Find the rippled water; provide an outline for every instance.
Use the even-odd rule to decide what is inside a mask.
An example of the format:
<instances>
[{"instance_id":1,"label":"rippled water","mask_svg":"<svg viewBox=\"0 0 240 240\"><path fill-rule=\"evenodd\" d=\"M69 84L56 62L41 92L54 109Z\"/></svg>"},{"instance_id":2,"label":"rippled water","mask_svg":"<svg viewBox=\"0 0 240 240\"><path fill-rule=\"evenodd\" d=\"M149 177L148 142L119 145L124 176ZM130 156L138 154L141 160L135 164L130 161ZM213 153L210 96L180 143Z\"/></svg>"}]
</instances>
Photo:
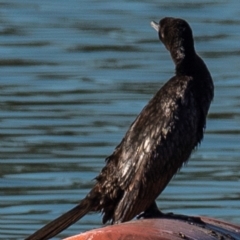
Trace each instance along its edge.
<instances>
[{"instance_id":1,"label":"rippled water","mask_svg":"<svg viewBox=\"0 0 240 240\"><path fill-rule=\"evenodd\" d=\"M240 18L239 1L148 1L127 0L123 1L73 1L52 0L54 1L6 0L0 2L0 129L0 239L21 239L70 208L86 194L93 184L92 180L104 165L104 160L113 150L139 112L157 90L173 75L174 67L168 52L159 42L157 34L150 26L151 19L156 21L165 16L182 17L188 21L193 28L197 51L203 57L211 72L215 83L215 98L210 110L204 141L186 166L177 175L158 199L158 204L162 210L195 215L206 215L240 224L240 148L240 76L239 72L240 50ZM101 215L95 214L87 216L60 235L62 237L101 226Z\"/></svg>"}]
</instances>

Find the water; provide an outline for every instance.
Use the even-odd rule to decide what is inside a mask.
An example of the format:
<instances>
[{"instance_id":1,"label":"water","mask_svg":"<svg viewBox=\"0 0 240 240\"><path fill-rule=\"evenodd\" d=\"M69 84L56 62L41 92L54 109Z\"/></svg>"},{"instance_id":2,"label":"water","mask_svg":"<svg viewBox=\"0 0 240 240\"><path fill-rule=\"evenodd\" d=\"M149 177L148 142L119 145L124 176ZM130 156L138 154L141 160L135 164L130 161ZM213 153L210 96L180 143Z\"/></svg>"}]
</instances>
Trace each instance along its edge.
<instances>
[{"instance_id":1,"label":"water","mask_svg":"<svg viewBox=\"0 0 240 240\"><path fill-rule=\"evenodd\" d=\"M215 83L215 97L210 110L204 141L188 163L173 180L158 199L158 204L164 212L171 211L178 213L209 216L240 224L240 205L239 201L240 173L240 104L239 43L240 31L239 4L238 0L226 1L156 1L144 1L138 2L133 0L117 1L73 1L55 1L6 0L0 2L0 124L0 239L21 239L70 208L86 194L93 184L92 180L104 165L104 160L121 140L128 127L155 92L173 75L174 67L169 54L159 41L156 33L150 26L151 19L156 21L165 16L181 17L188 20L194 32L196 49L209 67ZM101 226L101 215L95 214L87 216L60 235L60 238Z\"/></svg>"}]
</instances>

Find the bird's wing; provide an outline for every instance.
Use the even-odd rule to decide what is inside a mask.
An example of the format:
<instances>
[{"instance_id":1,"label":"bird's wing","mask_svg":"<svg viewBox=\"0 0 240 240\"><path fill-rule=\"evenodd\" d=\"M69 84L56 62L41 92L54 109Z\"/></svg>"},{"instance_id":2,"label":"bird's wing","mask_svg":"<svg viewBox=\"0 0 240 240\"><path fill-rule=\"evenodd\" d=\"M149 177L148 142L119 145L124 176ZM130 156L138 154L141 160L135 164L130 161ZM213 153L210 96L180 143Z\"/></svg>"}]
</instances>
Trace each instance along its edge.
<instances>
[{"instance_id":1,"label":"bird's wing","mask_svg":"<svg viewBox=\"0 0 240 240\"><path fill-rule=\"evenodd\" d=\"M117 165L115 174L116 174L119 180L119 184L123 189L138 188L138 182L143 182L145 179L139 179L145 175L139 173L145 170L156 149L164 145L164 143L170 140L172 135L180 134L176 128L177 123L180 117L189 113L188 104L184 100L190 98L186 95L190 94L188 81L182 81L182 84L176 83L174 76L168 83L164 85L150 101L135 120L129 129L120 145L117 148ZM158 176L161 177L161 169L158 169L159 173ZM109 157L114 159L114 155ZM171 88L175 90L171 92Z\"/></svg>"},{"instance_id":2,"label":"bird's wing","mask_svg":"<svg viewBox=\"0 0 240 240\"><path fill-rule=\"evenodd\" d=\"M164 139L164 138L171 130L171 123L173 120L175 114L178 110L177 105L169 101L163 104L159 104L157 109L151 102L144 108L142 112L131 126L125 137L125 138L121 146L122 148L121 154L118 163L118 171L120 175L119 178L121 179L120 184L123 188L134 186L130 184L134 178L134 185L137 188L137 181L143 181L137 177L144 176L139 172L146 167L146 165L150 159L153 152L156 148L158 144L159 146Z\"/></svg>"}]
</instances>

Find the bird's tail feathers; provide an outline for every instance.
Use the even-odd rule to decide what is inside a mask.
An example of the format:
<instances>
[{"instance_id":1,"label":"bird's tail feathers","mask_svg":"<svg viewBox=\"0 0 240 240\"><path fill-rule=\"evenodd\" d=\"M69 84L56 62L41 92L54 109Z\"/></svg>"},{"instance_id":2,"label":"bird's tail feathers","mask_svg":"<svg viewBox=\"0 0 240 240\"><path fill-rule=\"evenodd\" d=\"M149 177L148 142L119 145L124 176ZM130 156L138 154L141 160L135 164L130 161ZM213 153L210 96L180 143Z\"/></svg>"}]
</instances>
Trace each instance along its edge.
<instances>
[{"instance_id":1,"label":"bird's tail feathers","mask_svg":"<svg viewBox=\"0 0 240 240\"><path fill-rule=\"evenodd\" d=\"M53 237L77 221L89 212L93 210L93 207L90 200L86 198L85 198L76 206L69 211L65 213L59 217L49 223L25 239L26 240L45 240L49 239Z\"/></svg>"}]
</instances>

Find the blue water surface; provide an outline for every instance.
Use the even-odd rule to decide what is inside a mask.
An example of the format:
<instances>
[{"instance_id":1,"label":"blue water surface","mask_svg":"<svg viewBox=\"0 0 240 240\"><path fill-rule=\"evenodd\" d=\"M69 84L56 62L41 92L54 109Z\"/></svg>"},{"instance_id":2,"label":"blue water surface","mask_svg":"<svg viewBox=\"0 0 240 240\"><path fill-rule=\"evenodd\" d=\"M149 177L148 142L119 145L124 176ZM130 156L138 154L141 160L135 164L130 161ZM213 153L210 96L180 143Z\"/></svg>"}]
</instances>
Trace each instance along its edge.
<instances>
[{"instance_id":1,"label":"blue water surface","mask_svg":"<svg viewBox=\"0 0 240 240\"><path fill-rule=\"evenodd\" d=\"M174 178L158 199L157 204L163 211L194 215L204 215L240 224L240 75L239 71L240 53L240 9L238 0L222 1L205 0L185 1L145 1L126 0L114 1L105 0L101 1L87 0L80 1L46 0L39 1L25 0L2 0L0 4L0 177L0 239L22 239L73 206L88 193L94 182L94 178L105 164L104 159L111 154L124 135L133 120L153 95L174 73L174 65L168 52L159 41L157 34L150 26L151 19L157 21L166 16L180 17L186 19L192 27L197 51L208 66L214 80L215 88L215 97L210 110L204 140L188 162ZM57 239L102 226L100 214L90 214L59 235Z\"/></svg>"}]
</instances>

